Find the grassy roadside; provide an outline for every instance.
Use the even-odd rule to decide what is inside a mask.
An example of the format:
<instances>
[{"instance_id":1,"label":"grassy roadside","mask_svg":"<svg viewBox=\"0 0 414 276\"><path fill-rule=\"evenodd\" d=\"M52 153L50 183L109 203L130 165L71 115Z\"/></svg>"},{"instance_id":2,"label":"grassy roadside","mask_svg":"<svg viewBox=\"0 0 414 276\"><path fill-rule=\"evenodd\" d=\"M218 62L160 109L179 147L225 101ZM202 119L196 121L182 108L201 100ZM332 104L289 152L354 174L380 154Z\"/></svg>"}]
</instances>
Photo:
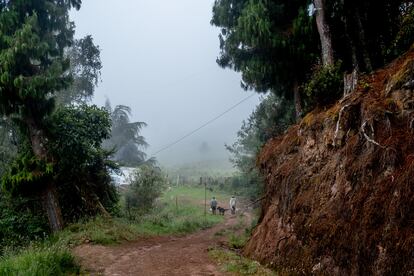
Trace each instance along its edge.
<instances>
[{"instance_id":1,"label":"grassy roadside","mask_svg":"<svg viewBox=\"0 0 414 276\"><path fill-rule=\"evenodd\" d=\"M227 229L223 229L215 233L216 236L225 237L226 240L225 247L214 247L209 249L209 257L220 266L221 270L232 275L265 275L263 276L277 275L277 273L263 266L256 261L246 258L241 255L241 251L251 235L251 231L257 223L258 214L252 214L253 217L249 223L241 213L238 217L238 223Z\"/></svg>"},{"instance_id":2,"label":"grassy roadside","mask_svg":"<svg viewBox=\"0 0 414 276\"><path fill-rule=\"evenodd\" d=\"M39 243L38 244L34 244L27 248L14 253L11 252L0 258L0 275L9 276L19 275L20 276L33 276L56 275L75 275L79 273L80 269L70 251L67 247L61 247L57 245L49 246L47 244Z\"/></svg>"},{"instance_id":3,"label":"grassy roadside","mask_svg":"<svg viewBox=\"0 0 414 276\"><path fill-rule=\"evenodd\" d=\"M223 271L230 273L234 275L252 275L273 276L278 274L266 268L256 261L251 260L243 257L236 253L230 250L218 249L213 249L209 251L209 256L219 264Z\"/></svg>"},{"instance_id":4,"label":"grassy roadside","mask_svg":"<svg viewBox=\"0 0 414 276\"><path fill-rule=\"evenodd\" d=\"M70 251L74 246L86 243L109 245L137 239L141 237L164 235L175 235L186 234L210 227L222 221L222 217L218 216L204 215L204 189L191 187L179 187L167 191L157 203L155 209L137 221L131 222L124 218L114 218L110 219L98 218L88 221L70 225L63 231L40 242L35 242L29 247L15 251L11 250L0 258L0 275L38 276L49 275L75 275L79 273L80 269ZM217 194L216 197L223 200L227 199L228 195Z\"/></svg>"}]
</instances>

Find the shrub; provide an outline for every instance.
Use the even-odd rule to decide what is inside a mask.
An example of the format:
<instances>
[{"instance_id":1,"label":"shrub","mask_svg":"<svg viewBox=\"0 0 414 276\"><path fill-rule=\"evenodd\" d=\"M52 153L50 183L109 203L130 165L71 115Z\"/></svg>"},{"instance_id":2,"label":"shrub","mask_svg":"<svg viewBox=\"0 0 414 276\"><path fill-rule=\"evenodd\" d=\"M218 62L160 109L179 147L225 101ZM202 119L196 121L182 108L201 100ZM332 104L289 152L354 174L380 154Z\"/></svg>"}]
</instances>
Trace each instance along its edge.
<instances>
[{"instance_id":1,"label":"shrub","mask_svg":"<svg viewBox=\"0 0 414 276\"><path fill-rule=\"evenodd\" d=\"M243 235L237 235L231 234L229 240L229 244L230 248L236 249L240 249L244 247L247 241L247 237Z\"/></svg>"},{"instance_id":2,"label":"shrub","mask_svg":"<svg viewBox=\"0 0 414 276\"><path fill-rule=\"evenodd\" d=\"M161 196L163 188L165 187L165 179L162 174L160 169L150 165L144 165L135 171L130 180L130 186L127 191L125 195L125 209L127 216L131 219L135 219L140 216L146 213L151 209L152 209L157 198Z\"/></svg>"},{"instance_id":3,"label":"shrub","mask_svg":"<svg viewBox=\"0 0 414 276\"><path fill-rule=\"evenodd\" d=\"M307 95L310 99L312 105L316 105L323 106L331 103L338 99L342 95L343 87L343 73L341 70L341 64L339 61L336 65L332 66L326 66L316 69L313 74L309 82L304 86L304 90Z\"/></svg>"},{"instance_id":4,"label":"shrub","mask_svg":"<svg viewBox=\"0 0 414 276\"><path fill-rule=\"evenodd\" d=\"M210 257L219 263L219 264L223 269L226 272L234 273L236 275L264 275L262 276L269 275L277 275L276 273L262 266L257 262L243 257L234 252L220 249L210 249L209 254Z\"/></svg>"}]
</instances>

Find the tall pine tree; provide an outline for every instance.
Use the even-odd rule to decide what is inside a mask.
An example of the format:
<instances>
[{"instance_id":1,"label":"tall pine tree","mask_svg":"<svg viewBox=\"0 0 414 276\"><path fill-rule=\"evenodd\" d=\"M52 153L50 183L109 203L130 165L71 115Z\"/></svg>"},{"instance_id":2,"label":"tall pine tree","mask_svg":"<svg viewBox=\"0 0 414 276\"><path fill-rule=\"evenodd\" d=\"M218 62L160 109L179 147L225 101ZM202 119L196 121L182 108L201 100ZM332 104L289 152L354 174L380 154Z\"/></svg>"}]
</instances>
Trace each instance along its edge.
<instances>
[{"instance_id":1,"label":"tall pine tree","mask_svg":"<svg viewBox=\"0 0 414 276\"><path fill-rule=\"evenodd\" d=\"M54 106L54 94L68 86L71 79L65 74L70 64L64 56L64 50L73 43L74 25L70 22L68 12L72 8L80 8L81 0L19 0L13 1L1 0L0 5L0 114L13 118L20 125L29 146L31 152L35 158L37 166L27 168L29 177L45 174L51 171L50 164L54 161L48 150L48 132L45 117L50 114ZM42 195L43 204L48 216L50 227L54 232L63 228L63 221L56 191L56 184L48 177L47 183L43 183L37 188Z\"/></svg>"}]
</instances>

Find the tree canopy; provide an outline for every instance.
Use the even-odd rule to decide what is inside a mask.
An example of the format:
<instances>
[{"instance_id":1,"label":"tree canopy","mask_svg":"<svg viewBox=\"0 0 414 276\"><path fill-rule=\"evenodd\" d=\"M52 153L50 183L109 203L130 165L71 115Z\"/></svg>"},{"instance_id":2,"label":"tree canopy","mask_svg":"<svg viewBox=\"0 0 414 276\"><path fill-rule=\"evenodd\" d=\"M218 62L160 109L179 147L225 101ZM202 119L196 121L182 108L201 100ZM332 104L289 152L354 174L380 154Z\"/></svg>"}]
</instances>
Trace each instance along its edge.
<instances>
[{"instance_id":1,"label":"tree canopy","mask_svg":"<svg viewBox=\"0 0 414 276\"><path fill-rule=\"evenodd\" d=\"M100 57L100 47L94 44L92 36L89 35L83 38L75 40L73 45L65 51L65 56L69 59L70 63L68 73L73 81L71 85L63 91L59 92L57 96L58 103L62 104L85 103L89 101L93 95L94 91L100 80L102 65Z\"/></svg>"},{"instance_id":2,"label":"tree canopy","mask_svg":"<svg viewBox=\"0 0 414 276\"><path fill-rule=\"evenodd\" d=\"M247 89L254 89L259 92L271 91L277 95L293 99L296 95L298 104L300 100L297 91L299 83L303 82L310 68L316 61L318 51L316 30L314 26L312 18L307 15L307 1L268 1L258 0L246 1L216 0L213 9L212 24L221 28L220 41L221 52L217 61L220 66L230 68L242 73L242 86ZM302 108L298 105L298 116Z\"/></svg>"},{"instance_id":3,"label":"tree canopy","mask_svg":"<svg viewBox=\"0 0 414 276\"><path fill-rule=\"evenodd\" d=\"M222 29L219 38L221 52L216 62L220 65L242 73L242 86L247 89L253 89L259 92L270 91L281 98L294 99L298 119L302 113L302 104L311 102L311 106L328 104L339 97L342 83L332 79L337 85L324 90L317 86L318 93L308 92L304 94L303 88L314 76L319 77L323 58L322 52L328 51L333 59L328 65L334 70L343 74L355 70L359 72L368 72L383 65L388 61L407 49L413 41L411 34L414 29L413 19L413 1L400 0L396 1L343 1L337 0L329 1L319 0L315 1L303 0L246 0L242 1L228 0L215 0L211 23ZM337 79L337 72L327 72L325 76L330 74ZM318 94L316 100L311 97Z\"/></svg>"}]
</instances>

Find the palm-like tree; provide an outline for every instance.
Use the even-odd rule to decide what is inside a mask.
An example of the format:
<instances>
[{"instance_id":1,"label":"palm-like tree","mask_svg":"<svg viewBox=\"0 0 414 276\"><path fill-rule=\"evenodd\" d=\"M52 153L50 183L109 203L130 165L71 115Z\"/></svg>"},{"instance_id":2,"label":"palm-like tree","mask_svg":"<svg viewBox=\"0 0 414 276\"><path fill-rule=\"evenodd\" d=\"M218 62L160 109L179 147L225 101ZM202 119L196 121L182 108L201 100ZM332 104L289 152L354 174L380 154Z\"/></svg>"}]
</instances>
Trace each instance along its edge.
<instances>
[{"instance_id":1,"label":"palm-like tree","mask_svg":"<svg viewBox=\"0 0 414 276\"><path fill-rule=\"evenodd\" d=\"M110 102L107 99L106 108L111 115L112 125L111 134L111 138L104 142L104 148L114 150L113 159L124 165L137 166L146 162L153 162L150 160L146 160L147 157L143 149L145 149L148 145L144 137L140 133L143 127L148 125L144 122L130 122L131 111L130 107L123 105L118 105L112 110Z\"/></svg>"}]
</instances>

